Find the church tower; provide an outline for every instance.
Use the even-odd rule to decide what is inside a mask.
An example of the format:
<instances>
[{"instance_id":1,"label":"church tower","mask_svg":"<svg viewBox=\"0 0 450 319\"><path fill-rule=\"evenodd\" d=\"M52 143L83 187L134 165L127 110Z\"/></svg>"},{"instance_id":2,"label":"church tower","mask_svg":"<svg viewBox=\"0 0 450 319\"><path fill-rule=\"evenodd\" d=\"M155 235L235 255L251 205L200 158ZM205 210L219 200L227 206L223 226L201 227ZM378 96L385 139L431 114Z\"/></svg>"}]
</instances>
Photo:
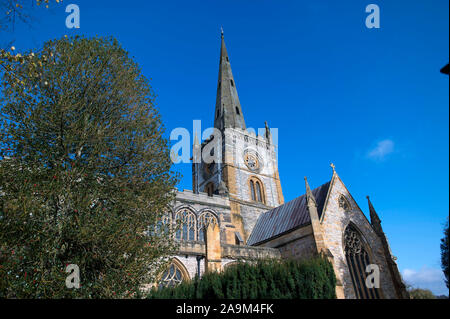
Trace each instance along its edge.
<instances>
[{"instance_id":1,"label":"church tower","mask_svg":"<svg viewBox=\"0 0 450 319\"><path fill-rule=\"evenodd\" d=\"M261 213L284 203L279 174L275 146L272 139L272 134L266 122L263 128L254 129L246 127L243 111L238 97L236 81L233 76L229 56L225 44L224 35L222 30L221 35L221 46L215 110L214 115L214 126L216 134L201 144L194 145L194 158L198 159L197 164L193 163L193 191L209 193L210 197L214 194L228 196L231 208L231 223L245 243ZM202 156L203 152L214 153L216 160L207 164ZM213 151L209 149L210 145L216 145Z\"/></svg>"}]
</instances>

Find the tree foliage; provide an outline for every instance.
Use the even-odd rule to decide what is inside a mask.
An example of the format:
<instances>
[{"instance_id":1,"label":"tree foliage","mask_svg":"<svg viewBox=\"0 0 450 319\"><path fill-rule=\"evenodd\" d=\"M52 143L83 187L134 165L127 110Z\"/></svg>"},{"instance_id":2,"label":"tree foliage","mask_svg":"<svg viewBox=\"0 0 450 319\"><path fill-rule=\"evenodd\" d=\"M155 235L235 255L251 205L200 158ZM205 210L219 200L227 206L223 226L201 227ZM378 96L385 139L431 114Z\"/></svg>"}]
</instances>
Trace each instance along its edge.
<instances>
[{"instance_id":1,"label":"tree foliage","mask_svg":"<svg viewBox=\"0 0 450 319\"><path fill-rule=\"evenodd\" d=\"M15 71L19 84L7 74L3 75L0 117L0 297L39 298L84 297L129 297L141 284L153 281L167 254L173 252L175 246L170 233L161 231L157 224L174 195L173 188L179 177L170 170L168 141L163 137L164 130L155 102L155 94L135 63L113 38L66 38L47 42L40 51L23 60L8 62ZM67 289L65 285L65 268L67 264L78 264L81 275L81 289Z\"/></svg>"},{"instance_id":2,"label":"tree foliage","mask_svg":"<svg viewBox=\"0 0 450 319\"><path fill-rule=\"evenodd\" d=\"M336 280L333 268L330 262L322 258L317 258L301 262L293 260L261 260L254 263L239 262L226 268L222 273L215 272L204 274L200 279L196 277L191 282L184 282L177 286L172 288L153 289L147 297L153 299L163 298L172 299L332 299L336 298L335 292Z\"/></svg>"},{"instance_id":3,"label":"tree foliage","mask_svg":"<svg viewBox=\"0 0 450 319\"><path fill-rule=\"evenodd\" d=\"M52 0L54 1L46 0L0 0L0 31L6 31L9 29L14 30L15 23L19 21L26 23L30 23L32 16L30 12L37 7L42 5L48 9L51 2L60 3L63 1L61 0Z\"/></svg>"},{"instance_id":4,"label":"tree foliage","mask_svg":"<svg viewBox=\"0 0 450 319\"><path fill-rule=\"evenodd\" d=\"M441 265L445 278L445 282L447 286L448 289L449 287L449 224L448 219L444 228L444 236L441 240L440 248L441 250Z\"/></svg>"},{"instance_id":5,"label":"tree foliage","mask_svg":"<svg viewBox=\"0 0 450 319\"><path fill-rule=\"evenodd\" d=\"M32 16L31 12L37 7L43 5L48 9L51 2L59 3L63 0L0 0L0 32L2 36L2 40L5 40L4 34L9 31L13 31L17 21L18 21L31 25ZM0 75L5 72L10 78L13 81L18 85L22 85L15 74L15 65L18 63L23 63L26 59L31 60L35 57L33 52L23 53L17 53L15 47L11 44L15 41L10 41L7 43L0 42ZM29 70L35 73L36 70Z\"/></svg>"},{"instance_id":6,"label":"tree foliage","mask_svg":"<svg viewBox=\"0 0 450 319\"><path fill-rule=\"evenodd\" d=\"M413 299L436 299L436 297L430 290L426 289L414 288L416 289L413 289L409 290L410 298Z\"/></svg>"}]
</instances>

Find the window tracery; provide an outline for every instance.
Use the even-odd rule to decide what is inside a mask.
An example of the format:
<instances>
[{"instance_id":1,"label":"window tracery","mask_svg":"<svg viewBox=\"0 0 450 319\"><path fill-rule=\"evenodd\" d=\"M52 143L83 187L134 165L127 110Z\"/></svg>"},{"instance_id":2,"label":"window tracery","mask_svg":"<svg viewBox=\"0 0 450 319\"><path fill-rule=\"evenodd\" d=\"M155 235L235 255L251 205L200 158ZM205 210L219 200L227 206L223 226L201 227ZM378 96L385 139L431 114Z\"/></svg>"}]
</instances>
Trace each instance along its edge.
<instances>
[{"instance_id":1,"label":"window tracery","mask_svg":"<svg viewBox=\"0 0 450 319\"><path fill-rule=\"evenodd\" d=\"M356 296L359 299L379 299L380 297L379 292L377 288L368 288L366 284L366 279L367 275L366 271L366 267L371 264L370 257L366 249L361 236L354 226L350 223L347 227L344 233L344 246L346 258L352 281Z\"/></svg>"},{"instance_id":2,"label":"window tracery","mask_svg":"<svg viewBox=\"0 0 450 319\"><path fill-rule=\"evenodd\" d=\"M180 210L175 214L175 221L177 229L175 233L176 239L181 240L187 241L192 240L196 240L197 229L196 226L196 215L190 209L184 208Z\"/></svg>"}]
</instances>

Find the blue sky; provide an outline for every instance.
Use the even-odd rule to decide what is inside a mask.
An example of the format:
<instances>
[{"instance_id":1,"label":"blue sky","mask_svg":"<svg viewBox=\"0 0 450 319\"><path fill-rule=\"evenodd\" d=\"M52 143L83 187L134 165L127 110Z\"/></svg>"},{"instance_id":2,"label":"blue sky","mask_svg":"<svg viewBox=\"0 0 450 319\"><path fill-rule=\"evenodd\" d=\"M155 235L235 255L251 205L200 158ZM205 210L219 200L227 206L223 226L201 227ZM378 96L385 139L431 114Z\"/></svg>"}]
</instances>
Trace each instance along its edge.
<instances>
[{"instance_id":1,"label":"blue sky","mask_svg":"<svg viewBox=\"0 0 450 319\"><path fill-rule=\"evenodd\" d=\"M40 48L45 40L73 34L115 36L139 64L158 95L157 102L168 132L177 127L192 129L192 119L202 120L203 129L213 125L213 121L220 46L220 26L224 28L228 51L247 127L264 127L264 120L279 130L279 168L285 200L290 200L304 193L303 176L307 176L313 188L329 180L332 172L329 163L334 162L338 173L364 212L368 212L365 196L369 194L381 218L400 269L409 283L431 289L437 294L448 294L440 268L440 240L444 223L449 214L449 90L448 76L438 72L449 60L449 2L444 0L416 1L391 0L351 1L271 1L265 0L191 1L104 1L71 0L47 9L36 9L33 28L18 23L14 33L0 33L0 44L13 40L18 52L31 48ZM65 27L65 7L71 3L79 5L81 12L81 29L70 30ZM370 2L380 6L381 29L365 28L365 8ZM185 175L178 188L191 189L191 167L186 163L173 167Z\"/></svg>"}]
</instances>

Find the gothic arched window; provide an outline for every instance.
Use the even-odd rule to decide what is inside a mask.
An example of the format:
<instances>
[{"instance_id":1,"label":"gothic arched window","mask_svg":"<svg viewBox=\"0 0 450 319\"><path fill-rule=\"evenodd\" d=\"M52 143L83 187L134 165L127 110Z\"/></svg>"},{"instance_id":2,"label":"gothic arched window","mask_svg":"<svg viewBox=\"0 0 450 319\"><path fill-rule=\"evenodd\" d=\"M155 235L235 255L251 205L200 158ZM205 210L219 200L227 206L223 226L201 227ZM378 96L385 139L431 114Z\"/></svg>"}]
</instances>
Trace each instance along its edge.
<instances>
[{"instance_id":1,"label":"gothic arched window","mask_svg":"<svg viewBox=\"0 0 450 319\"><path fill-rule=\"evenodd\" d=\"M253 180L250 180L250 184L251 196L252 200L256 201L255 188Z\"/></svg>"},{"instance_id":2,"label":"gothic arched window","mask_svg":"<svg viewBox=\"0 0 450 319\"><path fill-rule=\"evenodd\" d=\"M351 206L348 200L345 196L341 194L338 199L338 203L340 208L342 208L347 211L351 209Z\"/></svg>"},{"instance_id":3,"label":"gothic arched window","mask_svg":"<svg viewBox=\"0 0 450 319\"><path fill-rule=\"evenodd\" d=\"M170 234L171 228L171 223L172 219L171 217L171 213L164 213L156 223L148 227L146 231L145 232L146 235L151 236L161 236Z\"/></svg>"},{"instance_id":4,"label":"gothic arched window","mask_svg":"<svg viewBox=\"0 0 450 319\"><path fill-rule=\"evenodd\" d=\"M254 201L265 203L265 197L263 183L256 177L254 176L250 178L249 183L251 198Z\"/></svg>"},{"instance_id":5,"label":"gothic arched window","mask_svg":"<svg viewBox=\"0 0 450 319\"><path fill-rule=\"evenodd\" d=\"M205 229L211 224L218 224L217 217L212 212L206 211L199 216L198 223L198 239L199 241L203 241L205 240L204 233L204 229Z\"/></svg>"},{"instance_id":6,"label":"gothic arched window","mask_svg":"<svg viewBox=\"0 0 450 319\"><path fill-rule=\"evenodd\" d=\"M259 182L256 182L256 184L257 198L258 202L263 202L262 197L262 195L261 186Z\"/></svg>"},{"instance_id":7,"label":"gothic arched window","mask_svg":"<svg viewBox=\"0 0 450 319\"><path fill-rule=\"evenodd\" d=\"M184 208L180 210L175 214L175 219L177 230L175 234L177 240L182 240L187 241L192 240L196 240L196 215L190 209Z\"/></svg>"},{"instance_id":8,"label":"gothic arched window","mask_svg":"<svg viewBox=\"0 0 450 319\"><path fill-rule=\"evenodd\" d=\"M174 259L168 267L164 272L159 282L158 288L171 287L173 287L188 279L187 271L181 263L175 259Z\"/></svg>"},{"instance_id":9,"label":"gothic arched window","mask_svg":"<svg viewBox=\"0 0 450 319\"><path fill-rule=\"evenodd\" d=\"M379 299L380 297L379 292L377 288L368 288L366 284L366 279L367 275L366 270L367 265L371 264L369 255L365 247L361 236L354 226L350 223L347 227L344 233L344 237L345 253L347 262L356 296L359 299Z\"/></svg>"},{"instance_id":10,"label":"gothic arched window","mask_svg":"<svg viewBox=\"0 0 450 319\"><path fill-rule=\"evenodd\" d=\"M158 234L166 234L170 233L171 227L171 214L169 213L165 213L157 223L157 226Z\"/></svg>"},{"instance_id":11,"label":"gothic arched window","mask_svg":"<svg viewBox=\"0 0 450 319\"><path fill-rule=\"evenodd\" d=\"M240 115L240 112L238 107L236 106L235 110L236 108L236 114L239 115Z\"/></svg>"}]
</instances>

